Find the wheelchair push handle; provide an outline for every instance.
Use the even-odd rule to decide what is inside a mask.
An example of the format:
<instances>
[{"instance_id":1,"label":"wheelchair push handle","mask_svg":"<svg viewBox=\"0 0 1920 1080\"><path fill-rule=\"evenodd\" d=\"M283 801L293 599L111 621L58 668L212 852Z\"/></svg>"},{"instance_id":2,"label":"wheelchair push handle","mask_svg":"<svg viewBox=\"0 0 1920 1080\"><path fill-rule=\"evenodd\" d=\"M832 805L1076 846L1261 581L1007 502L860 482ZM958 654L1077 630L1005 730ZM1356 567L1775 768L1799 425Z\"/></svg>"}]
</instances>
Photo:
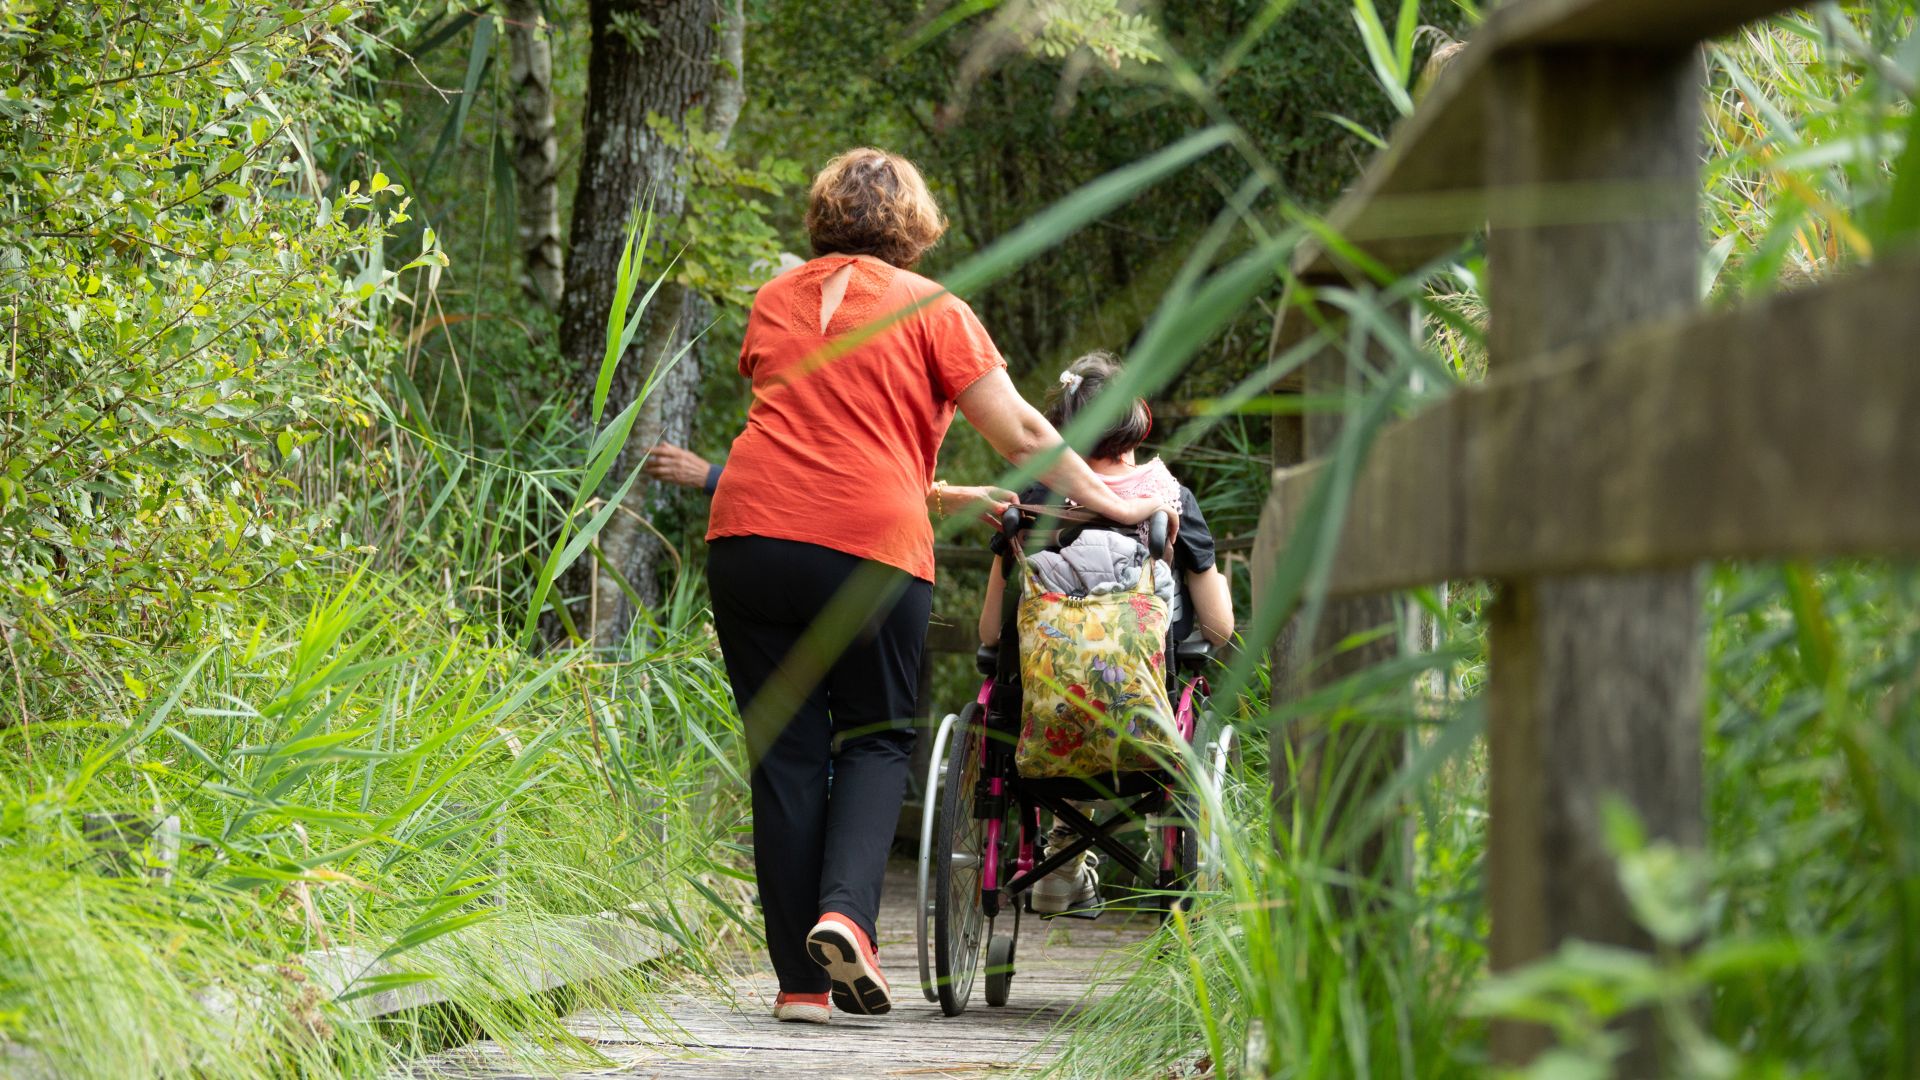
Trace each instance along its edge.
<instances>
[{"instance_id":1,"label":"wheelchair push handle","mask_svg":"<svg viewBox=\"0 0 1920 1080\"><path fill-rule=\"evenodd\" d=\"M1170 542L1173 531L1173 521L1171 511L1162 510L1155 513L1149 520L1149 535L1148 550L1153 557L1165 561L1170 561Z\"/></svg>"},{"instance_id":2,"label":"wheelchair push handle","mask_svg":"<svg viewBox=\"0 0 1920 1080\"><path fill-rule=\"evenodd\" d=\"M1017 534L1023 527L1024 511L1018 504L1009 504L1002 512L1000 518L1000 529L1003 536L1010 538Z\"/></svg>"},{"instance_id":3,"label":"wheelchair push handle","mask_svg":"<svg viewBox=\"0 0 1920 1080\"><path fill-rule=\"evenodd\" d=\"M1118 529L1133 528L1084 511L1066 510L1056 507L1031 507L1016 503L1008 505L1001 513L998 525L1002 540L1010 540L1043 516L1067 520L1077 526L1111 527ZM1148 519L1148 551L1155 558L1171 562L1170 542L1175 531L1175 519L1172 510L1161 509Z\"/></svg>"}]
</instances>

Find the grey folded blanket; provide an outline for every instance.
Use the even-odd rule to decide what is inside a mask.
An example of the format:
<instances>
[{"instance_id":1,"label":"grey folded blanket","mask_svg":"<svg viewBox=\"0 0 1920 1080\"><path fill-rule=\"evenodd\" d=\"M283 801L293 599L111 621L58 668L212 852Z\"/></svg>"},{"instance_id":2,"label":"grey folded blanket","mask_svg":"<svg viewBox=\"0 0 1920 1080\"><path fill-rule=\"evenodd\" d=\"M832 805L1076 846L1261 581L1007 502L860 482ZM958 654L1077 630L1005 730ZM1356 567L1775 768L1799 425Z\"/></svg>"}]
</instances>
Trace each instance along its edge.
<instances>
[{"instance_id":1,"label":"grey folded blanket","mask_svg":"<svg viewBox=\"0 0 1920 1080\"><path fill-rule=\"evenodd\" d=\"M1149 556L1147 549L1134 537L1115 531L1100 529L1086 529L1070 544L1056 551L1042 551L1030 557L1029 564L1036 581L1043 589L1075 596L1085 596L1132 590L1138 586L1142 568ZM1163 563L1157 567L1153 576L1153 590L1169 605L1170 623L1180 618L1181 598L1170 567Z\"/></svg>"}]
</instances>

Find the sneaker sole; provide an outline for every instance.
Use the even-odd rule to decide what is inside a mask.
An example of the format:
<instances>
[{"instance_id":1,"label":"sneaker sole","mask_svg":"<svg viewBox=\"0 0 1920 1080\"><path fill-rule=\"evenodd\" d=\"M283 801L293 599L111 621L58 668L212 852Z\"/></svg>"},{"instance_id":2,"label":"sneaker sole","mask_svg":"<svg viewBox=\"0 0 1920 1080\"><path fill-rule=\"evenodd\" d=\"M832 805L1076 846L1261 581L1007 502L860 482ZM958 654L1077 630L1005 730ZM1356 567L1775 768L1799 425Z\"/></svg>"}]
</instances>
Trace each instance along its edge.
<instances>
[{"instance_id":1,"label":"sneaker sole","mask_svg":"<svg viewBox=\"0 0 1920 1080\"><path fill-rule=\"evenodd\" d=\"M824 1025L830 1021L830 1009L824 1006L801 1004L791 1004L776 1007L774 1016L777 1020L783 1022L798 1022Z\"/></svg>"},{"instance_id":2,"label":"sneaker sole","mask_svg":"<svg viewBox=\"0 0 1920 1080\"><path fill-rule=\"evenodd\" d=\"M866 962L857 943L845 928L833 923L826 923L815 927L806 940L809 956L825 970L832 983L833 1003L845 1012L866 1015L889 1013L892 1004L889 992L876 969Z\"/></svg>"}]
</instances>

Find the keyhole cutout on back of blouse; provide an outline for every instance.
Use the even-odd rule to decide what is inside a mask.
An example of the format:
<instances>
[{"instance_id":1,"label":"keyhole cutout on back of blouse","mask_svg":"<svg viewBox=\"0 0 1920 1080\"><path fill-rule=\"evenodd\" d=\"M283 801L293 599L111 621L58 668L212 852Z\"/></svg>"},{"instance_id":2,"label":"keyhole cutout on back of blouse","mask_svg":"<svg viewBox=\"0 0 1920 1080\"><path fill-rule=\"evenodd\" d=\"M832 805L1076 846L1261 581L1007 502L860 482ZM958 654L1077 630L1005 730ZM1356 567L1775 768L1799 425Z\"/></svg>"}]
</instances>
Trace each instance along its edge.
<instances>
[{"instance_id":1,"label":"keyhole cutout on back of blouse","mask_svg":"<svg viewBox=\"0 0 1920 1080\"><path fill-rule=\"evenodd\" d=\"M819 323L820 334L825 334L833 316L840 306L845 296L855 264L851 261L834 270L822 283Z\"/></svg>"}]
</instances>

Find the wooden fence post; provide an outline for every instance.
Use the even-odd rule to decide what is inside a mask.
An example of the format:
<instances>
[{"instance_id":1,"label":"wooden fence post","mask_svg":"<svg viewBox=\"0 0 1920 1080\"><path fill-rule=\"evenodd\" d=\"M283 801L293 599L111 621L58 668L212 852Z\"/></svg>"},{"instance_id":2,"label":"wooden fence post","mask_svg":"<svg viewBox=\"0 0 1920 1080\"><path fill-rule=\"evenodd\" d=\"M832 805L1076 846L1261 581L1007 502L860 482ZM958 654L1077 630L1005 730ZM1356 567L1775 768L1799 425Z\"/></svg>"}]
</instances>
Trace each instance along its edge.
<instances>
[{"instance_id":1,"label":"wooden fence post","mask_svg":"<svg viewBox=\"0 0 1920 1080\"><path fill-rule=\"evenodd\" d=\"M1608 797L1619 797L1639 815L1650 836L1692 846L1703 841L1699 693L1703 667L1696 571L1683 571L1505 580L1490 616L1490 892L1493 968L1505 971L1547 955L1570 938L1644 949L1649 942L1631 915L1604 840L1600 809ZM1696 304L1698 287L1698 139L1702 65L1694 48L1645 52L1612 46L1521 51L1495 57L1488 109L1490 367L1496 375L1518 362L1650 317L1683 312ZM1664 1055L1654 1017L1642 1013L1621 1026L1633 1045L1616 1068L1623 1077L1656 1075ZM1492 1034L1496 1061L1522 1064L1549 1044L1544 1028L1503 1023ZM1473 527L1524 530L1532 523L1484 515ZM1579 455L1583 448L1569 440L1536 448L1540 455ZM1622 425L1673 423L1674 417L1625 415Z\"/></svg>"},{"instance_id":2,"label":"wooden fence post","mask_svg":"<svg viewBox=\"0 0 1920 1080\"><path fill-rule=\"evenodd\" d=\"M1321 717L1301 718L1273 731L1269 776L1284 821L1296 813L1306 826L1334 825L1357 814L1405 762L1407 729ZM1338 681L1397 655L1398 636L1388 632L1357 646L1340 648L1348 639L1396 624L1396 604L1391 594L1330 599L1322 609L1309 641L1300 641L1297 616L1287 621L1273 650L1272 683L1274 699L1292 698ZM1370 879L1397 872L1403 830L1383 822L1339 862L1360 879ZM1275 430L1276 460L1284 448L1281 439L1293 440L1301 461L1332 456L1345 420L1340 412L1307 412L1293 431ZM1319 350L1302 369L1301 387L1308 396L1323 400L1339 398L1352 390L1343 344L1336 341ZM1307 840L1313 847L1330 839L1331 828Z\"/></svg>"},{"instance_id":3,"label":"wooden fence post","mask_svg":"<svg viewBox=\"0 0 1920 1080\"><path fill-rule=\"evenodd\" d=\"M1271 423L1271 467L1274 472L1298 466L1306 461L1305 426L1303 414L1283 411L1274 413ZM1292 671L1296 651L1295 636L1296 617L1289 617L1281 626L1268 651L1271 699L1277 704L1295 683ZM1293 780L1286 730L1276 727L1269 732L1269 794L1276 808L1284 811ZM1278 355L1296 342L1303 319L1283 306L1270 354ZM1271 553L1255 556L1253 594L1255 605L1265 602L1261 596L1265 573L1273 564ZM1290 380L1275 388L1276 395L1299 396L1298 380ZM1269 545L1276 546L1284 540L1285 528L1276 527L1263 531ZM1274 839L1277 844L1282 836L1276 831Z\"/></svg>"}]
</instances>

